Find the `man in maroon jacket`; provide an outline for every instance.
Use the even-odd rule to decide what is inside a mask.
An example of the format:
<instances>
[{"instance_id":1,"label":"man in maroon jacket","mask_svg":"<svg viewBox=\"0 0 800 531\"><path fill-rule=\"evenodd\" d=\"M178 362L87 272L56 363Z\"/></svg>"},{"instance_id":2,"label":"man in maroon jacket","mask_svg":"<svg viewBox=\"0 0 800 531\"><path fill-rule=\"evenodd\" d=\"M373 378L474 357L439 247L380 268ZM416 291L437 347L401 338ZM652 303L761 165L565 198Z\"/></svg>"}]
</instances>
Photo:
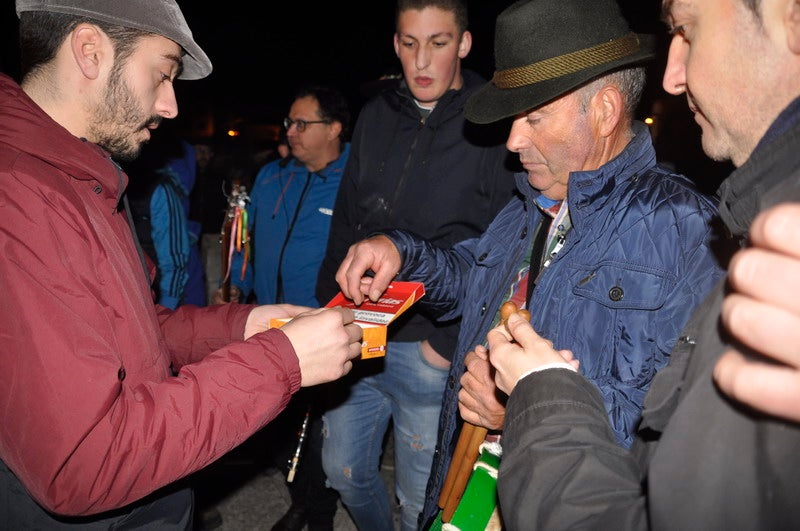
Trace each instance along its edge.
<instances>
[{"instance_id":1,"label":"man in maroon jacket","mask_svg":"<svg viewBox=\"0 0 800 531\"><path fill-rule=\"evenodd\" d=\"M360 350L361 332L348 309L315 310L292 305L256 306L231 304L205 308L185 306L174 312L153 304L148 273L131 231L123 194L128 178L115 161L134 159L162 120L177 116L174 79L199 79L211 73L211 61L195 42L175 0L17 0L22 54L21 85L0 74L0 288L4 292L0 336L0 528L79 528L83 529L145 527L191 529L192 494L174 483L233 449L277 415L299 388L335 379L347 373ZM266 330L273 317L297 317L279 330Z\"/></svg>"}]
</instances>

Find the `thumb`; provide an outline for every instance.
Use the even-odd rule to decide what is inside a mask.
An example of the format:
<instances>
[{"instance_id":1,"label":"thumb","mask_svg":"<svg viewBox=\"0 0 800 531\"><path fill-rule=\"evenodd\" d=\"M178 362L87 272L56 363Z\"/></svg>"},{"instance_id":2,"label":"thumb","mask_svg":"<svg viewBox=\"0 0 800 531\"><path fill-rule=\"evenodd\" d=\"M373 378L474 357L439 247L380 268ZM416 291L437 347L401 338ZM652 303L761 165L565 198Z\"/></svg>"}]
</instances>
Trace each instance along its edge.
<instances>
[{"instance_id":1,"label":"thumb","mask_svg":"<svg viewBox=\"0 0 800 531\"><path fill-rule=\"evenodd\" d=\"M369 288L369 297L373 302L378 300L383 293L385 292L389 285L396 275L396 273L382 269L377 271L376 271Z\"/></svg>"},{"instance_id":2,"label":"thumb","mask_svg":"<svg viewBox=\"0 0 800 531\"><path fill-rule=\"evenodd\" d=\"M531 346L538 340L543 340L535 331L528 320L524 318L517 313L512 313L507 319L506 326L514 341L524 348Z\"/></svg>"}]
</instances>

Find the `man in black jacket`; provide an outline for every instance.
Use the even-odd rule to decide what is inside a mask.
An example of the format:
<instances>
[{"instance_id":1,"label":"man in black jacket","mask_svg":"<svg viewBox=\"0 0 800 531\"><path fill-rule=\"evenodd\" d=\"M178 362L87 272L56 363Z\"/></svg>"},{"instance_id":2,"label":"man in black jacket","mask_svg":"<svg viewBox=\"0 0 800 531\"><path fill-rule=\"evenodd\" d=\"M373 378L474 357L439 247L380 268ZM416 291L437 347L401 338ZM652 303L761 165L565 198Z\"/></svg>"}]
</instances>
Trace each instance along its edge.
<instances>
[{"instance_id":1,"label":"man in black jacket","mask_svg":"<svg viewBox=\"0 0 800 531\"><path fill-rule=\"evenodd\" d=\"M508 155L500 127L493 142L484 128L466 123L463 111L467 98L484 82L476 74L461 69L461 60L468 55L473 41L467 27L467 7L459 0L398 1L394 47L402 65L404 78L397 86L391 86L366 103L355 126L350 155L334 209L326 255L318 277L317 298L324 303L340 291L334 276L350 245L377 230L394 227L410 230L445 248L483 232L498 211L511 199L514 188L513 171L505 166ZM440 323L412 308L389 328L390 337L385 358L360 362L345 401L324 414L327 435L323 450L323 462L330 484L336 488L359 529L381 530L392 529L391 503L379 471L382 439L391 419L394 430L397 492L403 529L414 529L422 506L437 437L438 418L450 363L458 333L458 322Z\"/></svg>"},{"instance_id":2,"label":"man in black jacket","mask_svg":"<svg viewBox=\"0 0 800 531\"><path fill-rule=\"evenodd\" d=\"M800 529L800 508L795 501L800 482L798 406L784 399L797 395L797 333L781 325L796 323L796 300L774 294L773 307L765 306L778 281L792 280L773 250L787 251L766 234L763 216L752 232L757 248L741 252L732 263L731 278L741 293L727 299L724 281L694 313L671 357L670 364L657 374L648 393L637 440L631 452L622 451L614 442L600 396L584 378L568 368L545 368L564 359L521 318L509 317L510 334L498 328L489 333L490 361L496 369L496 384L509 394L498 487L504 523L508 529ZM759 212L782 201L800 199L800 4L795 0L664 0L664 11L673 35L662 86L673 95L685 94L701 130L704 151L714 159L730 159L737 168L720 186L721 216L730 233L746 245L748 231ZM770 232L787 223L795 234L799 216L795 207L770 210ZM768 273L776 265L781 275L761 277L768 290L754 283L753 271ZM755 310L761 330L742 321ZM776 330L778 340L757 341L766 330ZM759 348L768 359L745 348L737 339ZM757 392L765 376L770 379L769 392ZM785 285L789 293L797 286L795 279ZM720 327L720 315L729 330Z\"/></svg>"}]
</instances>

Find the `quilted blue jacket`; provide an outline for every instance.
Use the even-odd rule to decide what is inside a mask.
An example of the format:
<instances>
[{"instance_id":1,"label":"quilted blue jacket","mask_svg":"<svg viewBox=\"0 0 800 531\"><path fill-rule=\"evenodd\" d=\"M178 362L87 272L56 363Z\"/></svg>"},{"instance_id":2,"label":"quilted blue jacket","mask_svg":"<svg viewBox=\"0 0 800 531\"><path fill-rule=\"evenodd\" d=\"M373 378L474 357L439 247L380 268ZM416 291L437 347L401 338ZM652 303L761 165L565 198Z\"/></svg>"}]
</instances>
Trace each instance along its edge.
<instances>
[{"instance_id":1,"label":"quilted blue jacket","mask_svg":"<svg viewBox=\"0 0 800 531\"><path fill-rule=\"evenodd\" d=\"M718 218L715 201L699 192L688 179L658 166L648 129L636 121L634 137L623 152L598 170L571 173L567 195L573 226L560 253L545 271L533 292L530 306L534 328L558 349L571 349L580 361L580 371L599 388L619 444L630 446L646 392L655 372L667 363L670 351L692 310L724 274L711 248L716 236L712 221ZM533 202L537 195L524 173L516 176L522 197L513 199L499 214L481 237L462 241L449 250L437 248L402 230L386 232L399 248L404 264L399 276L404 279L424 282L427 295L419 302L444 320L462 316L462 327L443 400L437 449L429 484L423 523L434 515L439 492L453 452L460 425L457 398L465 354L483 341L530 244L530 239L542 215Z\"/></svg>"}]
</instances>

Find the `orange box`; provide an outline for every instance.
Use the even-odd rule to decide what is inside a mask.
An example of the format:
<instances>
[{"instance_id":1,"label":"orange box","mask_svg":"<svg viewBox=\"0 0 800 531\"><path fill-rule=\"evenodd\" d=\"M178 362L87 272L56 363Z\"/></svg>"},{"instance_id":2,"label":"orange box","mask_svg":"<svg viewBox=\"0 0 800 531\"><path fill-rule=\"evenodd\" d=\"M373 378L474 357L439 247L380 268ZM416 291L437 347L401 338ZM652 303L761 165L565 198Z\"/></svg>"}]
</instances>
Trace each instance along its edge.
<instances>
[{"instance_id":1,"label":"orange box","mask_svg":"<svg viewBox=\"0 0 800 531\"><path fill-rule=\"evenodd\" d=\"M325 307L343 306L354 310L355 321L363 330L361 359L365 359L384 356L386 352L387 336L387 325L423 296L425 292L424 285L418 282L392 282L376 303L367 299L361 305L357 306L340 292ZM271 319L270 327L276 328L281 326L291 319Z\"/></svg>"}]
</instances>

